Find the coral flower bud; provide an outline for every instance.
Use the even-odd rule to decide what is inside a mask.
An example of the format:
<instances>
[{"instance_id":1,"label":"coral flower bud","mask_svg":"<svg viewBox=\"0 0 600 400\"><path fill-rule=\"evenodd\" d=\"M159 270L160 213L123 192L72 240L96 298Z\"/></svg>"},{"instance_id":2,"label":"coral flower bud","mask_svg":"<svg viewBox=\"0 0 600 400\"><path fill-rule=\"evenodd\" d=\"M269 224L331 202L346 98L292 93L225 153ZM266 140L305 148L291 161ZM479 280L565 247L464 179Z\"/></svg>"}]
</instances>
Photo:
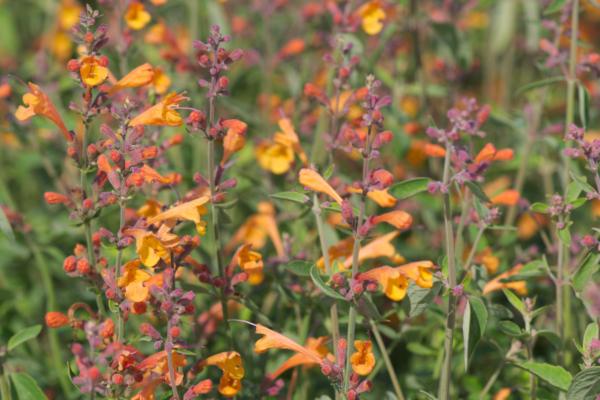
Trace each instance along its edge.
<instances>
[{"instance_id":1,"label":"coral flower bud","mask_svg":"<svg viewBox=\"0 0 600 400\"><path fill-rule=\"evenodd\" d=\"M68 316L60 312L55 312L54 311L46 313L45 317L45 321L46 325L50 328L58 328L66 325L70 322Z\"/></svg>"},{"instance_id":2,"label":"coral flower bud","mask_svg":"<svg viewBox=\"0 0 600 400\"><path fill-rule=\"evenodd\" d=\"M47 204L68 204L71 200L66 196L62 194L54 192L45 192L44 194L44 198Z\"/></svg>"},{"instance_id":3,"label":"coral flower bud","mask_svg":"<svg viewBox=\"0 0 600 400\"><path fill-rule=\"evenodd\" d=\"M68 61L67 65L67 69L71 72L76 72L79 70L80 66L79 61L75 59L72 59Z\"/></svg>"},{"instance_id":4,"label":"coral flower bud","mask_svg":"<svg viewBox=\"0 0 600 400\"><path fill-rule=\"evenodd\" d=\"M179 327L175 326L173 327L171 327L170 332L169 330L171 336L174 338L175 338L179 337L181 332Z\"/></svg>"},{"instance_id":5,"label":"coral flower bud","mask_svg":"<svg viewBox=\"0 0 600 400\"><path fill-rule=\"evenodd\" d=\"M106 319L106 320L102 325L102 327L100 331L100 335L104 338L109 338L113 336L114 334L114 330L115 326L113 320L111 319Z\"/></svg>"},{"instance_id":6,"label":"coral flower bud","mask_svg":"<svg viewBox=\"0 0 600 400\"><path fill-rule=\"evenodd\" d=\"M377 169L371 173L371 184L375 186L379 189L384 189L390 186L393 182L394 178L392 174L388 171L384 169Z\"/></svg>"},{"instance_id":7,"label":"coral flower bud","mask_svg":"<svg viewBox=\"0 0 600 400\"><path fill-rule=\"evenodd\" d=\"M71 255L71 256L66 257L63 263L63 268L65 272L69 273L74 272L76 268L77 260L75 256Z\"/></svg>"},{"instance_id":8,"label":"coral flower bud","mask_svg":"<svg viewBox=\"0 0 600 400\"><path fill-rule=\"evenodd\" d=\"M89 198L87 198L83 200L82 205L85 210L88 210L92 208L93 206L93 200Z\"/></svg>"},{"instance_id":9,"label":"coral flower bud","mask_svg":"<svg viewBox=\"0 0 600 400\"><path fill-rule=\"evenodd\" d=\"M84 275L88 274L90 271L90 265L87 259L86 258L82 258L78 260L76 266L78 272Z\"/></svg>"},{"instance_id":10,"label":"coral flower bud","mask_svg":"<svg viewBox=\"0 0 600 400\"><path fill-rule=\"evenodd\" d=\"M122 385L124 381L123 375L116 373L118 374L113 374L112 378L111 378L113 383L117 385Z\"/></svg>"}]
</instances>

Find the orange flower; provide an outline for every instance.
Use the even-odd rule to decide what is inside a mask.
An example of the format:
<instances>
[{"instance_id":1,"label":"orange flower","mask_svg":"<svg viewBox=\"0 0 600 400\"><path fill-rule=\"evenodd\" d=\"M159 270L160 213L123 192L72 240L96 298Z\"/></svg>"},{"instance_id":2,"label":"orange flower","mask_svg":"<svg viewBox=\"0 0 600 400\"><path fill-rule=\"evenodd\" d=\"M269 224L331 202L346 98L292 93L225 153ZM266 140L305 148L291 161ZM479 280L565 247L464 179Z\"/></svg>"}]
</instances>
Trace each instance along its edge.
<instances>
[{"instance_id":1,"label":"orange flower","mask_svg":"<svg viewBox=\"0 0 600 400\"><path fill-rule=\"evenodd\" d=\"M161 95L166 93L171 84L171 80L169 76L163 72L165 71L158 67L154 69L153 79L152 83L157 94Z\"/></svg>"},{"instance_id":2,"label":"orange flower","mask_svg":"<svg viewBox=\"0 0 600 400\"><path fill-rule=\"evenodd\" d=\"M300 144L300 141L296 132L289 118L282 118L278 120L278 124L282 132L276 132L274 136L274 142L290 146L298 155L304 166L308 165L308 160L306 155Z\"/></svg>"},{"instance_id":3,"label":"orange flower","mask_svg":"<svg viewBox=\"0 0 600 400\"><path fill-rule=\"evenodd\" d=\"M148 84L153 81L154 75L154 69L148 62L137 67L130 72L126 75L114 85L110 89L108 92L109 94L113 94L123 89L128 88L133 88L143 86Z\"/></svg>"},{"instance_id":4,"label":"orange flower","mask_svg":"<svg viewBox=\"0 0 600 400\"><path fill-rule=\"evenodd\" d=\"M499 275L487 283L486 284L483 289L483 295L499 290L504 289L509 289L513 290L522 296L527 295L527 287L525 281L517 281L501 282L504 280L519 273L523 266L522 264L518 264L509 270Z\"/></svg>"},{"instance_id":5,"label":"orange flower","mask_svg":"<svg viewBox=\"0 0 600 400\"><path fill-rule=\"evenodd\" d=\"M386 17L386 13L382 8L379 0L372 0L365 4L359 8L358 13L361 19L361 25L363 30L369 35L375 35L379 33L383 28L383 22Z\"/></svg>"},{"instance_id":6,"label":"orange flower","mask_svg":"<svg viewBox=\"0 0 600 400\"><path fill-rule=\"evenodd\" d=\"M133 236L136 241L136 251L142 263L148 267L154 267L161 259L167 262L170 260L169 250L177 245L179 239L176 235L169 232L169 227L163 224L159 229L157 233L150 232L143 229L133 228L128 228L123 231L124 234Z\"/></svg>"},{"instance_id":7,"label":"orange flower","mask_svg":"<svg viewBox=\"0 0 600 400\"><path fill-rule=\"evenodd\" d=\"M368 243L359 250L359 264L366 260L381 257L386 257L397 263L403 262L404 258L396 252L395 248L391 242L398 236L399 232L398 231L394 231L377 238ZM352 264L352 257L347 257L344 263L344 267L350 268Z\"/></svg>"},{"instance_id":8,"label":"orange flower","mask_svg":"<svg viewBox=\"0 0 600 400\"><path fill-rule=\"evenodd\" d=\"M400 230L405 230L409 228L412 224L413 220L411 215L403 211L399 210L395 210L390 212L372 217L372 223L377 224L384 222L389 224Z\"/></svg>"},{"instance_id":9,"label":"orange flower","mask_svg":"<svg viewBox=\"0 0 600 400\"><path fill-rule=\"evenodd\" d=\"M258 205L258 213L250 216L236 232L233 236L230 241L225 247L226 251L232 251L239 243L251 244L254 249L262 249L266 242L266 237L269 236L277 253L278 257L284 257L285 253L275 217L275 209L271 203L262 201Z\"/></svg>"},{"instance_id":10,"label":"orange flower","mask_svg":"<svg viewBox=\"0 0 600 400\"><path fill-rule=\"evenodd\" d=\"M100 59L94 56L85 56L81 61L79 70L82 81L86 86L90 87L94 87L99 85L103 83L108 77L108 68L101 63Z\"/></svg>"},{"instance_id":11,"label":"orange flower","mask_svg":"<svg viewBox=\"0 0 600 400\"><path fill-rule=\"evenodd\" d=\"M416 283L419 287L424 288L431 288L433 285L433 274L431 271L434 265L431 261L416 261L418 262L413 262L397 267L396 266L397 270Z\"/></svg>"},{"instance_id":12,"label":"orange flower","mask_svg":"<svg viewBox=\"0 0 600 400\"><path fill-rule=\"evenodd\" d=\"M59 9L58 14L58 20L60 28L65 31L69 31L71 29L79 22L79 18L82 11L82 7L78 4L76 0L63 0Z\"/></svg>"},{"instance_id":13,"label":"orange flower","mask_svg":"<svg viewBox=\"0 0 600 400\"><path fill-rule=\"evenodd\" d=\"M399 301L405 298L408 287L408 278L397 269L389 266L382 266L359 274L357 278L359 280L373 280L378 282L381 286L386 296L393 301Z\"/></svg>"},{"instance_id":14,"label":"orange flower","mask_svg":"<svg viewBox=\"0 0 600 400\"><path fill-rule=\"evenodd\" d=\"M302 168L299 173L299 182L305 187L313 191L324 193L333 198L340 206L343 201L341 197L327 182L320 174L313 170L306 168Z\"/></svg>"},{"instance_id":15,"label":"orange flower","mask_svg":"<svg viewBox=\"0 0 600 400\"><path fill-rule=\"evenodd\" d=\"M151 20L151 16L146 10L143 4L134 0L129 6L124 16L125 21L129 27L134 30L140 30L144 28Z\"/></svg>"},{"instance_id":16,"label":"orange flower","mask_svg":"<svg viewBox=\"0 0 600 400\"><path fill-rule=\"evenodd\" d=\"M505 149L497 150L493 144L487 143L477 155L474 160L476 163L496 161L500 161L509 160L513 158L513 153L512 149Z\"/></svg>"},{"instance_id":17,"label":"orange flower","mask_svg":"<svg viewBox=\"0 0 600 400\"><path fill-rule=\"evenodd\" d=\"M217 366L223 372L218 389L221 394L226 397L234 397L241 389L241 381L245 374L245 372L240 354L231 350L230 352L222 352L209 357L203 361L202 365L210 365Z\"/></svg>"},{"instance_id":18,"label":"orange flower","mask_svg":"<svg viewBox=\"0 0 600 400\"><path fill-rule=\"evenodd\" d=\"M161 203L154 199L147 199L144 204L144 205L139 208L136 212L138 216L149 218L158 215L162 211L162 207Z\"/></svg>"},{"instance_id":19,"label":"orange flower","mask_svg":"<svg viewBox=\"0 0 600 400\"><path fill-rule=\"evenodd\" d=\"M383 190L374 190L368 192L367 197L373 201L381 207L388 208L393 207L397 204L397 199L388 193L388 189L387 188ZM353 192L360 192L360 190L352 189L347 190Z\"/></svg>"},{"instance_id":20,"label":"orange flower","mask_svg":"<svg viewBox=\"0 0 600 400\"><path fill-rule=\"evenodd\" d=\"M259 253L251 250L252 246L249 244L245 244L240 247L235 254L234 259L239 267L248 274L248 282L252 285L258 285L264 280L262 255Z\"/></svg>"},{"instance_id":21,"label":"orange flower","mask_svg":"<svg viewBox=\"0 0 600 400\"><path fill-rule=\"evenodd\" d=\"M224 153L221 162L221 167L225 164L233 154L241 150L245 144L245 136L247 128L247 124L237 119L229 119L223 121L222 126L227 129L227 131L223 139L223 143Z\"/></svg>"},{"instance_id":22,"label":"orange flower","mask_svg":"<svg viewBox=\"0 0 600 400\"><path fill-rule=\"evenodd\" d=\"M166 351L161 351L149 356L137 364L137 368L144 373L144 379L138 384L143 388L140 392L131 398L131 400L155 400L154 393L157 387L162 383L170 384L170 380L167 353ZM186 365L185 357L181 354L173 350L172 355L173 364L175 371L175 385L180 385L183 381L183 374L180 369Z\"/></svg>"},{"instance_id":23,"label":"orange flower","mask_svg":"<svg viewBox=\"0 0 600 400\"><path fill-rule=\"evenodd\" d=\"M494 196L490 199L492 204L497 205L501 205L512 206L516 205L519 200L520 196L519 192L511 189L512 190L507 190L499 194Z\"/></svg>"},{"instance_id":24,"label":"orange flower","mask_svg":"<svg viewBox=\"0 0 600 400\"><path fill-rule=\"evenodd\" d=\"M122 274L119 278L117 283L120 288L125 288L125 297L129 300L135 303L139 303L148 300L149 296L149 288L144 284L151 278L151 274L140 269L141 262L137 259L129 262L124 265Z\"/></svg>"},{"instance_id":25,"label":"orange flower","mask_svg":"<svg viewBox=\"0 0 600 400\"><path fill-rule=\"evenodd\" d=\"M299 54L303 52L306 46L304 40L300 38L293 38L286 43L281 49L278 54L278 57L281 59L291 56Z\"/></svg>"},{"instance_id":26,"label":"orange flower","mask_svg":"<svg viewBox=\"0 0 600 400\"><path fill-rule=\"evenodd\" d=\"M28 107L20 106L18 107L15 113L15 117L20 121L30 120L35 114L46 118L53 122L60 130L68 141L72 141L73 137L66 127L63 121L55 107L52 103L47 95L36 84L28 83L30 91L23 96L23 103Z\"/></svg>"},{"instance_id":27,"label":"orange flower","mask_svg":"<svg viewBox=\"0 0 600 400\"><path fill-rule=\"evenodd\" d=\"M437 158L441 158L445 157L446 151L442 146L429 143L425 145L424 150L425 154L430 157Z\"/></svg>"},{"instance_id":28,"label":"orange flower","mask_svg":"<svg viewBox=\"0 0 600 400\"><path fill-rule=\"evenodd\" d=\"M374 355L372 351L372 345L371 341L365 340L355 340L354 345L356 352L352 354L350 360L353 371L357 374L361 376L365 376L369 374L373 369L375 364L375 359Z\"/></svg>"},{"instance_id":29,"label":"orange flower","mask_svg":"<svg viewBox=\"0 0 600 400\"><path fill-rule=\"evenodd\" d=\"M256 156L260 166L264 169L274 174L279 175L286 173L291 167L294 161L294 153L292 147L279 143L271 143L266 141L259 144L256 148Z\"/></svg>"},{"instance_id":30,"label":"orange flower","mask_svg":"<svg viewBox=\"0 0 600 400\"><path fill-rule=\"evenodd\" d=\"M130 121L130 126L145 125L170 126L178 126L182 125L183 121L182 117L176 110L180 102L188 99L184 96L173 91L155 105L147 109Z\"/></svg>"},{"instance_id":31,"label":"orange flower","mask_svg":"<svg viewBox=\"0 0 600 400\"><path fill-rule=\"evenodd\" d=\"M329 258L331 263L332 263L341 258L345 258L349 257L352 253L354 241L354 237L349 237L329 247L328 252ZM316 264L319 269L324 273L325 269L324 257L321 257ZM339 214L333 214L336 215L341 215Z\"/></svg>"},{"instance_id":32,"label":"orange flower","mask_svg":"<svg viewBox=\"0 0 600 400\"><path fill-rule=\"evenodd\" d=\"M45 321L46 325L50 328L58 328L66 325L70 322L68 316L60 312L56 312L52 311L45 314Z\"/></svg>"},{"instance_id":33,"label":"orange flower","mask_svg":"<svg viewBox=\"0 0 600 400\"><path fill-rule=\"evenodd\" d=\"M287 349L303 355L309 360L319 364L324 357L315 350L302 346L291 339L260 324L256 324L256 333L264 336L255 343L254 351L258 354L262 353L270 349Z\"/></svg>"},{"instance_id":34,"label":"orange flower","mask_svg":"<svg viewBox=\"0 0 600 400\"><path fill-rule=\"evenodd\" d=\"M205 207L209 200L209 195L203 195L193 200L177 205L155 216L148 219L149 223L154 224L161 222L171 227L179 220L186 220L194 222L197 230L200 235L204 235L206 228L206 222L201 220L201 216L206 214L207 211Z\"/></svg>"},{"instance_id":35,"label":"orange flower","mask_svg":"<svg viewBox=\"0 0 600 400\"><path fill-rule=\"evenodd\" d=\"M289 358L278 367L273 373L269 374L269 380L274 381L283 373L290 369L301 365L308 366L313 366L318 364L313 357L308 357L305 355L300 353L296 353ZM320 337L318 338L308 338L307 342L305 346L308 349L313 350L320 354L323 358L330 354L325 344L328 338L326 337Z\"/></svg>"}]
</instances>

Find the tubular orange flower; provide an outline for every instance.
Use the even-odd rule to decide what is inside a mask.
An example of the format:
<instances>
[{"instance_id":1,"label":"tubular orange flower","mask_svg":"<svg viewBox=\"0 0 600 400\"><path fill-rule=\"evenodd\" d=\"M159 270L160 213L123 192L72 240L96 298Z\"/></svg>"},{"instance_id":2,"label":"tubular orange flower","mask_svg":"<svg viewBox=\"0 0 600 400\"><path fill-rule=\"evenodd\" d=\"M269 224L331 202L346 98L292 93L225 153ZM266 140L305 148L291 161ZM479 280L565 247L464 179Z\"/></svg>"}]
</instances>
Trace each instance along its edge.
<instances>
[{"instance_id":1,"label":"tubular orange flower","mask_svg":"<svg viewBox=\"0 0 600 400\"><path fill-rule=\"evenodd\" d=\"M173 247L178 243L179 239L176 235L169 232L169 228L165 225L162 225L156 234L143 229L131 228L125 229L123 233L134 237L136 241L136 251L142 263L148 267L154 267L162 258L165 262L170 259L168 249Z\"/></svg>"},{"instance_id":2,"label":"tubular orange flower","mask_svg":"<svg viewBox=\"0 0 600 400\"><path fill-rule=\"evenodd\" d=\"M375 364L375 359L374 355L372 351L372 345L371 341L367 340L355 340L354 345L356 352L351 355L350 361L353 371L357 374L361 376L365 376L369 374L373 369Z\"/></svg>"},{"instance_id":3,"label":"tubular orange flower","mask_svg":"<svg viewBox=\"0 0 600 400\"><path fill-rule=\"evenodd\" d=\"M203 361L203 365L210 365L217 366L223 372L218 389L221 394L226 397L234 397L241 389L241 381L245 374L245 372L240 354L231 350L230 352L222 352L209 357Z\"/></svg>"},{"instance_id":4,"label":"tubular orange flower","mask_svg":"<svg viewBox=\"0 0 600 400\"><path fill-rule=\"evenodd\" d=\"M286 173L291 167L294 161L294 152L292 147L281 143L271 143L266 141L259 144L256 148L256 156L260 166L264 169L273 173L273 174L280 175Z\"/></svg>"},{"instance_id":5,"label":"tubular orange flower","mask_svg":"<svg viewBox=\"0 0 600 400\"><path fill-rule=\"evenodd\" d=\"M292 368L303 365L305 366L318 365L313 358L300 353L296 353L289 358L278 367L273 373L269 374L269 379L273 381L286 371ZM305 347L308 349L314 350L324 358L330 353L325 345L328 338L326 337L320 337L318 338L308 338Z\"/></svg>"},{"instance_id":6,"label":"tubular orange flower","mask_svg":"<svg viewBox=\"0 0 600 400\"><path fill-rule=\"evenodd\" d=\"M360 7L358 11L359 15L361 18L361 25L363 30L369 35L376 35L383 29L383 25L382 21L386 19L386 13L381 7L379 0L372 0Z\"/></svg>"},{"instance_id":7,"label":"tubular orange flower","mask_svg":"<svg viewBox=\"0 0 600 400\"><path fill-rule=\"evenodd\" d=\"M388 189L387 188L383 190L368 191L367 197L373 201L380 206L386 208L394 207L397 203L397 199L388 193Z\"/></svg>"},{"instance_id":8,"label":"tubular orange flower","mask_svg":"<svg viewBox=\"0 0 600 400\"><path fill-rule=\"evenodd\" d=\"M149 288L144 284L152 277L149 273L140 269L140 260L133 260L123 265L123 273L119 278L117 283L120 288L125 288L125 297L132 302L137 303L146 301L149 297Z\"/></svg>"},{"instance_id":9,"label":"tubular orange flower","mask_svg":"<svg viewBox=\"0 0 600 400\"><path fill-rule=\"evenodd\" d=\"M442 146L434 144L427 143L424 148L424 151L427 156L435 158L442 158L446 155L446 150Z\"/></svg>"},{"instance_id":10,"label":"tubular orange flower","mask_svg":"<svg viewBox=\"0 0 600 400\"><path fill-rule=\"evenodd\" d=\"M69 31L71 29L79 22L79 18L82 10L82 7L78 4L76 0L63 0L61 4L60 8L58 12L58 20L60 28L65 31Z\"/></svg>"},{"instance_id":11,"label":"tubular orange flower","mask_svg":"<svg viewBox=\"0 0 600 400\"><path fill-rule=\"evenodd\" d=\"M224 151L221 163L222 167L227 162L232 155L242 149L245 144L245 136L247 128L247 124L237 119L229 119L223 121L223 125L227 130L227 131L223 139L223 145Z\"/></svg>"},{"instance_id":12,"label":"tubular orange flower","mask_svg":"<svg viewBox=\"0 0 600 400\"><path fill-rule=\"evenodd\" d=\"M501 205L512 206L517 204L519 200L520 196L519 192L511 189L512 190L507 190L499 194L494 196L490 199L492 204L497 205Z\"/></svg>"},{"instance_id":13,"label":"tubular orange flower","mask_svg":"<svg viewBox=\"0 0 600 400\"><path fill-rule=\"evenodd\" d=\"M285 253L275 217L275 209L271 203L263 201L258 204L258 213L250 216L235 233L230 241L225 247L226 251L232 251L236 245L242 243L251 244L254 249L262 249L266 242L266 237L269 236L276 250L278 257L283 257Z\"/></svg>"},{"instance_id":14,"label":"tubular orange flower","mask_svg":"<svg viewBox=\"0 0 600 400\"><path fill-rule=\"evenodd\" d=\"M390 212L373 217L372 221L374 224L378 224L384 222L389 224L400 230L405 230L411 227L413 220L411 215L404 211L399 210L395 210Z\"/></svg>"},{"instance_id":15,"label":"tubular orange flower","mask_svg":"<svg viewBox=\"0 0 600 400\"><path fill-rule=\"evenodd\" d=\"M378 282L381 286L386 296L393 301L399 301L405 298L408 287L408 279L398 269L388 266L382 266L359 274L357 279L361 281L368 280L373 280Z\"/></svg>"},{"instance_id":16,"label":"tubular orange flower","mask_svg":"<svg viewBox=\"0 0 600 400\"><path fill-rule=\"evenodd\" d=\"M179 104L188 98L175 92L172 92L155 105L147 109L130 121L130 126L146 125L169 126L178 126L182 125L183 121L182 117L176 110Z\"/></svg>"},{"instance_id":17,"label":"tubular orange flower","mask_svg":"<svg viewBox=\"0 0 600 400\"><path fill-rule=\"evenodd\" d=\"M26 107L22 106L18 107L15 113L15 117L20 121L25 121L31 119L35 114L46 118L53 122L60 130L66 139L66 140L71 141L73 140L73 135L69 132L55 107L52 103L47 95L42 91L38 85L30 82L28 84L30 92L25 94L22 99Z\"/></svg>"},{"instance_id":18,"label":"tubular orange flower","mask_svg":"<svg viewBox=\"0 0 600 400\"><path fill-rule=\"evenodd\" d=\"M199 234L204 235L206 222L201 220L201 216L206 214L207 211L204 205L208 203L209 199L209 195L203 195L193 200L177 205L155 216L148 219L148 223L155 224L161 222L171 227L179 220L186 220L194 222L194 223Z\"/></svg>"},{"instance_id":19,"label":"tubular orange flower","mask_svg":"<svg viewBox=\"0 0 600 400\"><path fill-rule=\"evenodd\" d=\"M302 168L299 173L299 181L303 186L308 188L308 189L326 194L332 198L340 205L341 205L343 201L341 197L327 182L320 174L313 170L306 168Z\"/></svg>"},{"instance_id":20,"label":"tubular orange flower","mask_svg":"<svg viewBox=\"0 0 600 400\"><path fill-rule=\"evenodd\" d=\"M417 261L402 265L395 268L407 277L415 282L419 287L424 288L431 288L433 285L433 276L432 269L435 265L430 261Z\"/></svg>"},{"instance_id":21,"label":"tubular orange flower","mask_svg":"<svg viewBox=\"0 0 600 400\"><path fill-rule=\"evenodd\" d=\"M501 282L504 280L518 274L523 267L523 264L518 264L509 270L499 275L487 283L486 284L483 289L483 294L485 295L494 291L500 290L505 288L513 290L522 296L527 295L527 287L525 281L517 281Z\"/></svg>"},{"instance_id":22,"label":"tubular orange flower","mask_svg":"<svg viewBox=\"0 0 600 400\"><path fill-rule=\"evenodd\" d=\"M151 20L151 16L146 10L143 4L137 1L133 1L129 6L124 16L125 21L129 27L134 30L140 30L144 28Z\"/></svg>"},{"instance_id":23,"label":"tubular orange flower","mask_svg":"<svg viewBox=\"0 0 600 400\"><path fill-rule=\"evenodd\" d=\"M320 363L323 358L316 350L307 348L297 343L291 339L260 324L256 324L256 333L264 336L255 343L255 352L259 354L271 349L287 349L303 355L308 359L316 363Z\"/></svg>"},{"instance_id":24,"label":"tubular orange flower","mask_svg":"<svg viewBox=\"0 0 600 400\"><path fill-rule=\"evenodd\" d=\"M108 77L108 68L102 65L100 61L97 57L93 56L84 56L80 62L80 74L82 81L86 86L90 87L94 87L99 85L103 83Z\"/></svg>"},{"instance_id":25,"label":"tubular orange flower","mask_svg":"<svg viewBox=\"0 0 600 400\"><path fill-rule=\"evenodd\" d=\"M379 237L373 240L364 246L363 245L359 251L359 263L363 262L364 260L382 257L388 258L395 262L399 263L404 260L402 256L397 253L395 248L391 242L397 237L399 233L398 231L394 231ZM347 257L344 263L344 267L349 268L352 264L352 257Z\"/></svg>"},{"instance_id":26,"label":"tubular orange flower","mask_svg":"<svg viewBox=\"0 0 600 400\"><path fill-rule=\"evenodd\" d=\"M249 244L245 244L240 247L235 254L234 259L237 264L242 270L248 274L248 282L252 285L258 285L264 280L262 255L259 253L251 250L252 246Z\"/></svg>"},{"instance_id":27,"label":"tubular orange flower","mask_svg":"<svg viewBox=\"0 0 600 400\"><path fill-rule=\"evenodd\" d=\"M123 89L128 88L133 88L143 86L148 84L153 81L154 75L154 69L148 62L137 67L131 71L110 88L108 92L109 94L113 94Z\"/></svg>"},{"instance_id":28,"label":"tubular orange flower","mask_svg":"<svg viewBox=\"0 0 600 400\"><path fill-rule=\"evenodd\" d=\"M332 263L341 258L345 258L349 257L352 253L354 241L354 237L349 237L329 247L328 251L330 262ZM319 269L325 274L325 268L324 257L321 257L316 264ZM334 215L339 215L338 213Z\"/></svg>"},{"instance_id":29,"label":"tubular orange flower","mask_svg":"<svg viewBox=\"0 0 600 400\"><path fill-rule=\"evenodd\" d=\"M509 160L513 158L513 153L512 149L505 149L497 150L493 144L487 143L477 155L474 160L476 163L496 161L500 161Z\"/></svg>"},{"instance_id":30,"label":"tubular orange flower","mask_svg":"<svg viewBox=\"0 0 600 400\"><path fill-rule=\"evenodd\" d=\"M304 40L300 38L293 38L288 41L280 50L277 56L282 59L291 56L299 54L303 52L306 46Z\"/></svg>"},{"instance_id":31,"label":"tubular orange flower","mask_svg":"<svg viewBox=\"0 0 600 400\"><path fill-rule=\"evenodd\" d=\"M275 142L278 143L290 146L298 155L304 166L308 165L308 160L306 154L301 146L300 141L296 132L289 118L282 118L278 120L278 124L282 132L277 132L274 137Z\"/></svg>"},{"instance_id":32,"label":"tubular orange flower","mask_svg":"<svg viewBox=\"0 0 600 400\"><path fill-rule=\"evenodd\" d=\"M50 328L58 328L66 325L70 322L68 316L60 312L51 311L51 312L46 313L45 317L45 321L46 325Z\"/></svg>"}]
</instances>

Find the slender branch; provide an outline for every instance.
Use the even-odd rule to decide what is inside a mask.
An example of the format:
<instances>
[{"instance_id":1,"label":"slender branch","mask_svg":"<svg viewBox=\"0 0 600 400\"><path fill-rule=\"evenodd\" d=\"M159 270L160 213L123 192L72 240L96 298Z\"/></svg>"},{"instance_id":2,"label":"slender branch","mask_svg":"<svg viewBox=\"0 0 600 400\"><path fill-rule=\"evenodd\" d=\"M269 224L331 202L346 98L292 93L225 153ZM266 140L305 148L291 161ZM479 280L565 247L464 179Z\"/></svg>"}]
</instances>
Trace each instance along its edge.
<instances>
[{"instance_id":1,"label":"slender branch","mask_svg":"<svg viewBox=\"0 0 600 400\"><path fill-rule=\"evenodd\" d=\"M399 382L393 364L390 359L387 349L381 335L376 323L372 320L370 320L370 325L376 341L380 350L381 355L384 361L386 368L394 389L395 394L398 400L403 400L405 399Z\"/></svg>"}]
</instances>

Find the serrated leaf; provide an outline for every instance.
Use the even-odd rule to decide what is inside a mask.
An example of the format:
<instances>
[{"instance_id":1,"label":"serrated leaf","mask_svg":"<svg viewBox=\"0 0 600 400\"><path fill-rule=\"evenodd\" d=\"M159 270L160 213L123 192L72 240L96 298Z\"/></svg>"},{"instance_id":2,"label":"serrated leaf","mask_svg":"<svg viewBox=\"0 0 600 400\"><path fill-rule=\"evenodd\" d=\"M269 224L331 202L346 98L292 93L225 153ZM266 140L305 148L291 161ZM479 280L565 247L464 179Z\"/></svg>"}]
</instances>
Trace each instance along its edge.
<instances>
[{"instance_id":1,"label":"serrated leaf","mask_svg":"<svg viewBox=\"0 0 600 400\"><path fill-rule=\"evenodd\" d=\"M38 324L24 329L14 334L9 340L7 346L8 351L10 351L21 344L38 336L42 329L42 326Z\"/></svg>"},{"instance_id":2,"label":"serrated leaf","mask_svg":"<svg viewBox=\"0 0 600 400\"><path fill-rule=\"evenodd\" d=\"M562 367L545 363L526 361L527 362L517 363L516 365L534 374L534 375L558 389L566 392L571 384L572 380L571 374Z\"/></svg>"},{"instance_id":3,"label":"serrated leaf","mask_svg":"<svg viewBox=\"0 0 600 400\"><path fill-rule=\"evenodd\" d=\"M283 265L283 268L292 273L299 276L303 276L307 277L311 275L310 274L311 269L314 264L315 263L303 260L295 260Z\"/></svg>"},{"instance_id":4,"label":"serrated leaf","mask_svg":"<svg viewBox=\"0 0 600 400\"><path fill-rule=\"evenodd\" d=\"M600 367L594 366L595 367L588 368L576 374L572 381L567 393L567 400L584 400L595 399L598 394L600 394Z\"/></svg>"},{"instance_id":5,"label":"serrated leaf","mask_svg":"<svg viewBox=\"0 0 600 400\"><path fill-rule=\"evenodd\" d=\"M579 293L583 290L587 283L589 283L593 275L597 272L599 267L600 255L596 254L588 254L588 256L583 260L582 265L578 268L573 277L572 281L574 290Z\"/></svg>"},{"instance_id":6,"label":"serrated leaf","mask_svg":"<svg viewBox=\"0 0 600 400\"><path fill-rule=\"evenodd\" d=\"M309 199L305 194L297 192L290 191L286 192L281 192L273 194L269 196L275 199L289 201L301 204L306 204L310 200Z\"/></svg>"},{"instance_id":7,"label":"serrated leaf","mask_svg":"<svg viewBox=\"0 0 600 400\"><path fill-rule=\"evenodd\" d=\"M329 297L339 300L346 301L344 297L329 286L322 280L320 273L317 266L314 264L310 270L310 276L313 282L323 293Z\"/></svg>"},{"instance_id":8,"label":"serrated leaf","mask_svg":"<svg viewBox=\"0 0 600 400\"><path fill-rule=\"evenodd\" d=\"M395 197L400 200L409 198L417 194L427 191L427 187L431 180L428 178L421 177L423 178L415 178L403 181L395 184L389 189L389 193Z\"/></svg>"},{"instance_id":9,"label":"serrated leaf","mask_svg":"<svg viewBox=\"0 0 600 400\"><path fill-rule=\"evenodd\" d=\"M26 373L13 373L10 375L16 394L17 392L18 400L47 400L46 396L40 388L32 377Z\"/></svg>"}]
</instances>

